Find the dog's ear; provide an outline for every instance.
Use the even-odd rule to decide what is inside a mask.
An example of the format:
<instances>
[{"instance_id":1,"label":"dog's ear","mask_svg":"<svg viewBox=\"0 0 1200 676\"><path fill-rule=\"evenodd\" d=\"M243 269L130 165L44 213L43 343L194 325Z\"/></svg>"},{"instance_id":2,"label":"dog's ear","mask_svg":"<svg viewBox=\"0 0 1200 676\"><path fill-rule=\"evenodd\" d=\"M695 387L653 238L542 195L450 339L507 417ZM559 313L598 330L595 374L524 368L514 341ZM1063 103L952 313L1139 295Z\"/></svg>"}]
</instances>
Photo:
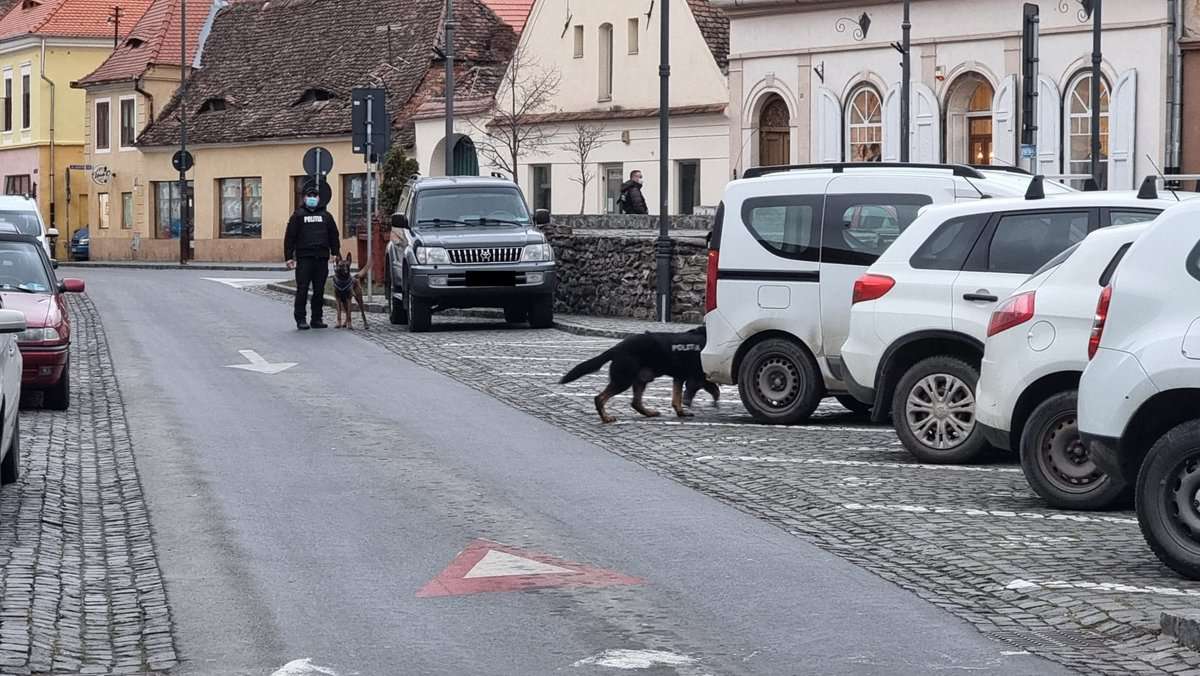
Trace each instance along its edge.
<instances>
[{"instance_id":1,"label":"dog's ear","mask_svg":"<svg viewBox=\"0 0 1200 676\"><path fill-rule=\"evenodd\" d=\"M353 259L352 252L347 252L346 257L346 261L352 263Z\"/></svg>"}]
</instances>

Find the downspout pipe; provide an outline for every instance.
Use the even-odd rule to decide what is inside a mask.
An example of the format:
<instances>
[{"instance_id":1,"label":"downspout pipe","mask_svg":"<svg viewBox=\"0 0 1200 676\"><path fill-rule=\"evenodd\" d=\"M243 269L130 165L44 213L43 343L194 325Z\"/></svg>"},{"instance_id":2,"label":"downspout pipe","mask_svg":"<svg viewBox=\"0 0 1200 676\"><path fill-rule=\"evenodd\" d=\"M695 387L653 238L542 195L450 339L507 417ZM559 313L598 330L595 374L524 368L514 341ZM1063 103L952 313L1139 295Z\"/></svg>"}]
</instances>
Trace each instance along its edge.
<instances>
[{"instance_id":1,"label":"downspout pipe","mask_svg":"<svg viewBox=\"0 0 1200 676\"><path fill-rule=\"evenodd\" d=\"M56 187L55 183L56 171L55 159L56 141L55 135L56 105L56 83L46 76L45 66L46 60L46 40L42 37L40 48L40 78L50 86L50 112L49 135L50 193L50 227L56 230Z\"/></svg>"},{"instance_id":2,"label":"downspout pipe","mask_svg":"<svg viewBox=\"0 0 1200 676\"><path fill-rule=\"evenodd\" d=\"M154 106L154 98L152 94L143 88L143 77L138 77L134 82L134 90L146 99L148 108L146 118L149 122L155 119Z\"/></svg>"},{"instance_id":3,"label":"downspout pipe","mask_svg":"<svg viewBox=\"0 0 1200 676\"><path fill-rule=\"evenodd\" d=\"M1182 56L1180 44L1183 34L1182 7L1180 0L1168 0L1169 27L1167 72L1168 86L1165 171L1169 173L1178 173L1182 166Z\"/></svg>"}]
</instances>

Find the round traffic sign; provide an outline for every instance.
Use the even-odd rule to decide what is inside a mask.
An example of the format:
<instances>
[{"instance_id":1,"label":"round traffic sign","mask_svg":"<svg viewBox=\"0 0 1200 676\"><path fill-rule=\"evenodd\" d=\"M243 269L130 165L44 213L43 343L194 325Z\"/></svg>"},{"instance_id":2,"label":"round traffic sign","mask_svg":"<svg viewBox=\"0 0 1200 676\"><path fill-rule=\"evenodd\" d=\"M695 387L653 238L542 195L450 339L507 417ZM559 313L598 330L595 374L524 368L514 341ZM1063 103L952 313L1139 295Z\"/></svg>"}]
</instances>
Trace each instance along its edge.
<instances>
[{"instance_id":1,"label":"round traffic sign","mask_svg":"<svg viewBox=\"0 0 1200 676\"><path fill-rule=\"evenodd\" d=\"M311 176L320 175L323 177L329 174L333 166L333 158L330 152L326 149L322 147L313 147L306 152L303 159L303 168L305 173Z\"/></svg>"},{"instance_id":2,"label":"round traffic sign","mask_svg":"<svg viewBox=\"0 0 1200 676\"><path fill-rule=\"evenodd\" d=\"M180 150L173 155L172 164L176 171L182 172L186 172L192 169L194 165L194 157L190 151Z\"/></svg>"}]
</instances>

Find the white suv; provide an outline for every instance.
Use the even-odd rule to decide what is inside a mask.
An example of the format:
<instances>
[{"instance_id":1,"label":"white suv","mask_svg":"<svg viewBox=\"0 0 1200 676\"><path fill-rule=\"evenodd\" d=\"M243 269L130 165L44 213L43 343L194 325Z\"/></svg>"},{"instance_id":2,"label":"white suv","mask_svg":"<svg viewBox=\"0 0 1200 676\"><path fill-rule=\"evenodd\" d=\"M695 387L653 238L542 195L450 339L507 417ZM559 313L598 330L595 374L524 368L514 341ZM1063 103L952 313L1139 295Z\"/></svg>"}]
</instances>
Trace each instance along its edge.
<instances>
[{"instance_id":1,"label":"white suv","mask_svg":"<svg viewBox=\"0 0 1200 676\"><path fill-rule=\"evenodd\" d=\"M988 447L982 430L975 423L975 392L987 329L993 309L1036 270L1099 227L1130 217L1146 220L1177 202L1139 197L1132 193L1083 193L1040 200L1040 192L1032 189L1028 199L989 200L931 210L911 225L888 251L855 283L849 337L842 349L850 389L860 401L873 405L873 417L881 422L890 411L902 444L922 461L932 463L961 463L973 461Z\"/></svg>"},{"instance_id":2,"label":"white suv","mask_svg":"<svg viewBox=\"0 0 1200 676\"><path fill-rule=\"evenodd\" d=\"M0 231L7 231L37 238L46 250L49 257L54 259L54 253L50 246L48 237L58 237L57 229L47 229L38 210L36 201L28 197L12 195L2 195L0 199Z\"/></svg>"},{"instance_id":3,"label":"white suv","mask_svg":"<svg viewBox=\"0 0 1200 676\"><path fill-rule=\"evenodd\" d=\"M1079 429L1100 469L1136 485L1136 507L1143 534L1158 558L1187 578L1200 579L1200 227L1200 202L1182 204L1160 217L1127 253L1110 284L1101 292L1088 352L1093 356L1082 378L1079 391Z\"/></svg>"},{"instance_id":4,"label":"white suv","mask_svg":"<svg viewBox=\"0 0 1200 676\"><path fill-rule=\"evenodd\" d=\"M1022 467L1031 488L1053 507L1072 509L1103 509L1127 496L1126 483L1098 470L1079 436L1077 422L1077 387L1087 362L1087 342L1093 323L1096 299L1135 240L1150 227L1144 216L1134 212L1110 213L1113 226L1089 234L1083 242L1058 255L1002 302L991 316L976 396L977 422L991 445L1006 450L1018 449Z\"/></svg>"},{"instance_id":5,"label":"white suv","mask_svg":"<svg viewBox=\"0 0 1200 676\"><path fill-rule=\"evenodd\" d=\"M744 179L731 182L719 207L708 254L707 342L701 358L708 378L718 383L737 384L744 406L760 422L792 425L809 417L823 396L830 393L851 409L866 410L847 394L838 350L847 336L851 291L855 279L886 250L926 205L1024 194L1033 177L1011 170L985 170L953 165L875 164L809 165L748 170ZM1046 189L1065 194L1071 189L1054 184Z\"/></svg>"}]
</instances>

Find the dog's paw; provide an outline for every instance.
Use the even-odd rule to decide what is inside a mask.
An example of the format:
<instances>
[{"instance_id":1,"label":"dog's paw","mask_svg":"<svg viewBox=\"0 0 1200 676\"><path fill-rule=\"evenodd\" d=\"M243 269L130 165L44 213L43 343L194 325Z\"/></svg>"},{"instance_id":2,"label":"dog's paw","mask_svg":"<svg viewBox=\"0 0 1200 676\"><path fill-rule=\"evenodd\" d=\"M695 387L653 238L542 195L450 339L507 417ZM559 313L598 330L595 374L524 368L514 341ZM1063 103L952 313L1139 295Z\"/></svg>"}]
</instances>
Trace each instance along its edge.
<instances>
[{"instance_id":1,"label":"dog's paw","mask_svg":"<svg viewBox=\"0 0 1200 676\"><path fill-rule=\"evenodd\" d=\"M659 417L661 415L660 411L647 409L648 410L641 411L642 415L649 418Z\"/></svg>"},{"instance_id":2,"label":"dog's paw","mask_svg":"<svg viewBox=\"0 0 1200 676\"><path fill-rule=\"evenodd\" d=\"M616 422L616 418L611 416L603 416L601 419L603 424L610 424Z\"/></svg>"}]
</instances>

